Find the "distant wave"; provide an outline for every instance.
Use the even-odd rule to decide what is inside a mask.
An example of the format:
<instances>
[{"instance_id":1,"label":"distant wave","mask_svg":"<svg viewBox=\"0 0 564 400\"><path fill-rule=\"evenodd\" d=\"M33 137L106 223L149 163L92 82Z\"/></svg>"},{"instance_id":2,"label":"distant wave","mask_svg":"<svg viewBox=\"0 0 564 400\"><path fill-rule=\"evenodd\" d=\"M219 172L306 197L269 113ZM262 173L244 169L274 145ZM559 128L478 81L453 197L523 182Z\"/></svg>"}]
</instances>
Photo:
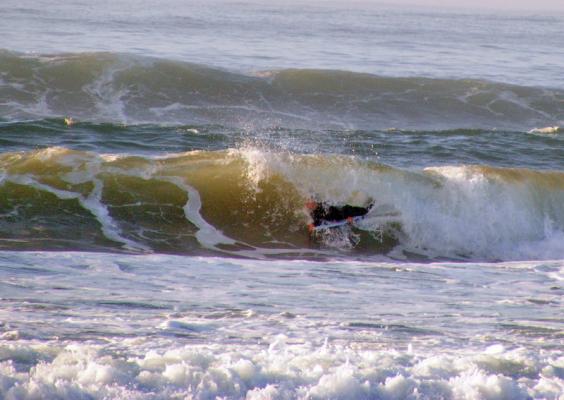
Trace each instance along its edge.
<instances>
[{"instance_id":1,"label":"distant wave","mask_svg":"<svg viewBox=\"0 0 564 400\"><path fill-rule=\"evenodd\" d=\"M347 256L389 255L396 258L445 258L469 260L511 260L564 258L564 173L474 166L447 166L408 171L347 156L276 153L251 148L181 153L155 157L105 155L54 147L41 150L0 154L1 182L0 248L26 250L100 250L202 254L215 253L253 257L290 256L344 251ZM303 204L310 195L326 202L360 204L375 201L373 212L351 232L339 237L324 237L312 242L305 228L308 221ZM346 244L350 233L361 241L353 250Z\"/></svg>"},{"instance_id":2,"label":"distant wave","mask_svg":"<svg viewBox=\"0 0 564 400\"><path fill-rule=\"evenodd\" d=\"M557 89L515 86L484 81L460 79L395 78L343 71L317 70L290 70L268 71L249 76L189 63L112 53L90 53L43 55L27 55L0 50L0 118L7 121L57 117L67 117L94 122L181 124L220 124L251 129L276 126L295 128L414 129L494 128L527 131L533 128L564 125L564 91Z\"/></svg>"}]
</instances>

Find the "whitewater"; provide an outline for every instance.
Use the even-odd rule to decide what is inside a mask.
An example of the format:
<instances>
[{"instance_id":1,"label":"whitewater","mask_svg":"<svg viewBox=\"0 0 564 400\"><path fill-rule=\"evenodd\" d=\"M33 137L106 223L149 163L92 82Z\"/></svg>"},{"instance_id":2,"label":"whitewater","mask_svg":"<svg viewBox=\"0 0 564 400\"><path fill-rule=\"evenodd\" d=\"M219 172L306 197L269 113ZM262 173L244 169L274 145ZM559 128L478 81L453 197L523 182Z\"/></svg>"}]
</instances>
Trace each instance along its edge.
<instances>
[{"instance_id":1,"label":"whitewater","mask_svg":"<svg viewBox=\"0 0 564 400\"><path fill-rule=\"evenodd\" d=\"M157 7L140 0L60 3L4 1L0 10L0 352L0 399L564 399L564 82L564 16L557 13L394 7L369 3L283 3L167 0ZM311 236L305 202L310 198L336 205L374 206L361 222Z\"/></svg>"}]
</instances>

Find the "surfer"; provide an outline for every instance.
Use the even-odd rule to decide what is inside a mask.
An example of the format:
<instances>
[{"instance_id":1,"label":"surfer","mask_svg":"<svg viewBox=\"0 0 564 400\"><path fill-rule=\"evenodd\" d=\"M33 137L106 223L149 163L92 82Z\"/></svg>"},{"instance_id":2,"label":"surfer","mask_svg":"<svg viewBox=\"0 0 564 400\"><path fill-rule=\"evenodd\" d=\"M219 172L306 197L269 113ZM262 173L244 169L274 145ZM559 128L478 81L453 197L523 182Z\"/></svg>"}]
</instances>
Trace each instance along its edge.
<instances>
[{"instance_id":1,"label":"surfer","mask_svg":"<svg viewBox=\"0 0 564 400\"><path fill-rule=\"evenodd\" d=\"M319 202L309 198L305 205L313 221L312 223L308 224L308 230L310 233L314 231L316 227L320 226L324 224L345 221L352 223L355 216L356 217L360 217L365 215L369 212L373 205L373 202L367 207L361 207L348 205L340 206L328 205L323 202Z\"/></svg>"}]
</instances>

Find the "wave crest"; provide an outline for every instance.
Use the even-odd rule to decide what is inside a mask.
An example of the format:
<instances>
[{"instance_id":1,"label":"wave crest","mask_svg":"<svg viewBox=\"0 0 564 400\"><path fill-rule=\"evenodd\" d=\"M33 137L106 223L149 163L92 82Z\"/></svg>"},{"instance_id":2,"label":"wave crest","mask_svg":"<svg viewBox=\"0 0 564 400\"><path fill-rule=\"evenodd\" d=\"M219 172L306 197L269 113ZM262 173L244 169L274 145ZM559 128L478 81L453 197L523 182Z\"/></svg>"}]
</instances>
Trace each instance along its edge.
<instances>
[{"instance_id":1,"label":"wave crest","mask_svg":"<svg viewBox=\"0 0 564 400\"><path fill-rule=\"evenodd\" d=\"M251 129L276 126L296 128L416 129L489 128L527 130L539 126L560 126L564 120L564 92L559 89L525 87L474 80L446 80L423 78L396 78L342 71L318 70L284 70L259 73L254 76L244 75L195 64L112 53L95 53L31 56L3 51L0 55L0 95L5 100L0 106L0 119L30 119L67 116L89 121L135 123L204 124L216 123Z\"/></svg>"},{"instance_id":2,"label":"wave crest","mask_svg":"<svg viewBox=\"0 0 564 400\"><path fill-rule=\"evenodd\" d=\"M158 157L100 155L61 148L51 148L37 151L1 154L2 180L1 228L4 248L35 249L58 248L89 249L108 248L116 250L185 253L225 252L254 257L315 254L331 251L324 242L312 241L305 228L308 218L303 205L306 198L313 195L324 201L337 204L364 204L375 201L374 209L352 232L361 242L353 251L358 257L385 254L395 257L416 257L464 259L542 259L563 257L561 243L564 236L564 173L558 172L466 166L435 167L417 171L407 171L346 156L275 153L254 149L190 152Z\"/></svg>"}]
</instances>

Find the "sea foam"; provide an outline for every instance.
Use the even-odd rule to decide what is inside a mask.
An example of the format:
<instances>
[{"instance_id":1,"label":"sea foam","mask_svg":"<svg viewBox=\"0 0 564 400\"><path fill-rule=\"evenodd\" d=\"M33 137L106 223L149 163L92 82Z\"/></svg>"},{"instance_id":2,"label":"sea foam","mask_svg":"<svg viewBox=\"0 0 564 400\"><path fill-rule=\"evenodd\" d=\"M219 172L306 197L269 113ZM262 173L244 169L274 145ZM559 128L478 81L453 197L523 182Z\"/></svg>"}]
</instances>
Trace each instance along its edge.
<instances>
[{"instance_id":1,"label":"sea foam","mask_svg":"<svg viewBox=\"0 0 564 400\"><path fill-rule=\"evenodd\" d=\"M437 355L391 350L361 350L346 346L328 346L316 347L309 343L292 344L289 338L279 336L272 339L271 347L215 345L194 345L176 348L173 343L159 345L160 350L145 350L149 342L130 340L107 345L61 344L50 346L23 342L16 345L0 343L0 352L3 360L0 364L0 393L4 399L25 399L29 398L64 399L157 399L180 398L209 399L215 398L236 399L430 399L527 399L531 398L558 399L564 389L564 358L540 354L521 349L508 350L500 346L493 352L486 347L481 353L453 352Z\"/></svg>"}]
</instances>

